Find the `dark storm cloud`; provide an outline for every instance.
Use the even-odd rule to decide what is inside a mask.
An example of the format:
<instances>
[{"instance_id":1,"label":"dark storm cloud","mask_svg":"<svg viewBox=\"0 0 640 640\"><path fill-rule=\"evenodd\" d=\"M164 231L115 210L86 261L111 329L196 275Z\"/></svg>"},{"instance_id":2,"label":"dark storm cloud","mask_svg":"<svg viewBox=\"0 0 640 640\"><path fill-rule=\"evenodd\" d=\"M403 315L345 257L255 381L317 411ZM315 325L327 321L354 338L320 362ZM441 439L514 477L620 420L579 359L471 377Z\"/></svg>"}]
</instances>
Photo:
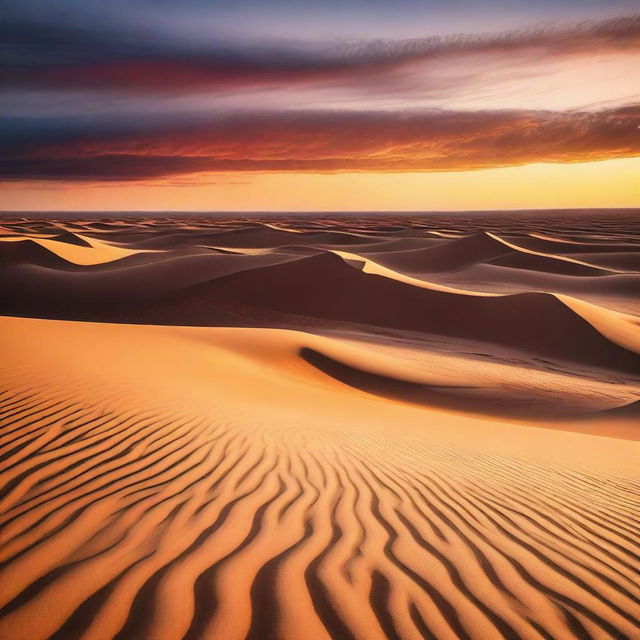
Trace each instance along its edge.
<instances>
[{"instance_id":1,"label":"dark storm cloud","mask_svg":"<svg viewBox=\"0 0 640 640\"><path fill-rule=\"evenodd\" d=\"M15 133L5 147L10 153L0 163L0 177L5 180L139 180L199 172L259 171L264 172L310 172L464 170L515 165L536 162L572 162L627 157L640 153L640 107L627 108L593 113L559 113L535 111L429 112L394 113L384 112L356 112L255 113L250 115L221 117L197 124L158 123L143 133L133 133L135 127L129 122L120 130L114 126L97 131L70 130L66 140L57 129L57 137L34 142Z\"/></svg>"}]
</instances>

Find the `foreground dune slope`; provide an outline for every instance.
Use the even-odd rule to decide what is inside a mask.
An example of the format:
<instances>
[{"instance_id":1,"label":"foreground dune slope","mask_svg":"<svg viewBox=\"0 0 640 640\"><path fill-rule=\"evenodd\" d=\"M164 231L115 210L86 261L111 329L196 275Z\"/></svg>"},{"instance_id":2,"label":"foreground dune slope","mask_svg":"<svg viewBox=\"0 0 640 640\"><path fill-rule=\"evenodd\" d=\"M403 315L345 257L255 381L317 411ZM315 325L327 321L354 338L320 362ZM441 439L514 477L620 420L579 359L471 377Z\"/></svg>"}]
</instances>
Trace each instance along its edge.
<instances>
[{"instance_id":1,"label":"foreground dune slope","mask_svg":"<svg viewBox=\"0 0 640 640\"><path fill-rule=\"evenodd\" d=\"M2 506L0 510L0 637L21 640L85 638L222 639L312 638L492 640L637 639L639 530L635 518L640 497L635 443L624 439L546 428L544 424L455 413L427 402L419 407L336 373L311 353L388 378L407 370L383 348L366 357L362 343L276 329L145 326L2 318L0 324L4 357L0 366ZM411 381L451 390L489 382L494 371L470 362L457 376L445 367L411 370ZM569 396L593 387L596 396L614 396L615 385L579 378ZM570 375L544 382L551 397Z\"/></svg>"}]
</instances>

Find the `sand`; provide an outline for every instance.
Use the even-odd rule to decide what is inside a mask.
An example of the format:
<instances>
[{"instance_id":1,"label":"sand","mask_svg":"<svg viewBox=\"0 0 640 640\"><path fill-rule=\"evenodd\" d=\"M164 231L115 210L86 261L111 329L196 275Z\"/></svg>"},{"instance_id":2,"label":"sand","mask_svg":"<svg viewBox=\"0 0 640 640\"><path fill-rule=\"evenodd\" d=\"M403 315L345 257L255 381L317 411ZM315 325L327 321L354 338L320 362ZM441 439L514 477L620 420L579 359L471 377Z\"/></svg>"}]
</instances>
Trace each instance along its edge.
<instances>
[{"instance_id":1,"label":"sand","mask_svg":"<svg viewBox=\"0 0 640 640\"><path fill-rule=\"evenodd\" d=\"M535 225L516 240L517 224L464 235L452 220L430 230L405 219L220 221L194 220L76 221L63 227L48 221L3 223L8 235L26 238L1 243L0 469L3 478L0 511L0 637L13 640L66 639L384 639L638 639L638 554L640 350L636 292L624 290L585 296L570 283L635 275L580 276L549 272L566 286L560 291L532 287L531 268L492 264L501 234L513 245L544 253L539 243L590 246L581 229ZM442 284L484 266L522 274L508 293L482 279L459 286ZM633 233L612 221L605 254L632 253ZM453 247L450 263L441 251L437 271L421 270L417 253ZM56 243L96 253L80 263Z\"/></svg>"}]
</instances>

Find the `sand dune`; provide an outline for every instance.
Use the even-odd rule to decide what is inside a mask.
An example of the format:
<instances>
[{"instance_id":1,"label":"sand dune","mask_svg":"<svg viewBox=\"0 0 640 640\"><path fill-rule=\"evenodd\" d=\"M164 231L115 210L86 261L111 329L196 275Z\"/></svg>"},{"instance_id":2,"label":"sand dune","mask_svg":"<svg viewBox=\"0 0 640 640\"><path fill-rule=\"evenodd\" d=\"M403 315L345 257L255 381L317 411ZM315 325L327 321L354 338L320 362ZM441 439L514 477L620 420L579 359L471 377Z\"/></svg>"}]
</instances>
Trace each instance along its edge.
<instances>
[{"instance_id":1,"label":"sand dune","mask_svg":"<svg viewBox=\"0 0 640 640\"><path fill-rule=\"evenodd\" d=\"M364 244L358 247L358 252L363 253L376 253L383 252L385 253L430 248L440 244L441 240L423 237L405 237L392 240L379 241L369 244Z\"/></svg>"},{"instance_id":2,"label":"sand dune","mask_svg":"<svg viewBox=\"0 0 640 640\"><path fill-rule=\"evenodd\" d=\"M115 270L69 274L48 264L49 270L28 267L0 272L0 279L6 282L2 313L71 319L212 326L242 326L317 327L319 321L328 326L351 324L457 338L502 348L515 348L518 353L631 372L640 369L638 356L603 337L589 322L554 296L544 293L527 293L494 297L467 295L461 291L385 273L365 273L358 268L357 254L322 252L309 256L289 256L268 251L241 255L202 254L199 248L197 254L167 258L166 253L151 262ZM468 259L501 251L502 242L483 234L447 242L442 248L451 247L456 260L469 250ZM395 260L417 252L391 252ZM338 256L355 258L350 265ZM436 249L417 250L421 256Z\"/></svg>"},{"instance_id":3,"label":"sand dune","mask_svg":"<svg viewBox=\"0 0 640 640\"><path fill-rule=\"evenodd\" d=\"M538 262L542 259L550 260L563 263L565 268L572 267L581 267L593 270L597 272L599 268L589 262L580 260L569 256L558 253L546 253L527 248L521 244L517 244L520 240L513 241L506 238L498 236L492 233L488 234L508 247L521 254L525 254L529 260L536 260L541 267L543 265ZM574 275L594 275L594 273L588 272L583 272L582 274L574 273ZM607 269L611 272L618 272L614 269Z\"/></svg>"},{"instance_id":4,"label":"sand dune","mask_svg":"<svg viewBox=\"0 0 640 640\"><path fill-rule=\"evenodd\" d=\"M63 268L69 263L65 259L61 257L56 253L50 250L34 239L21 239L18 241L0 241L0 265L11 265L22 264L56 268Z\"/></svg>"},{"instance_id":5,"label":"sand dune","mask_svg":"<svg viewBox=\"0 0 640 640\"><path fill-rule=\"evenodd\" d=\"M0 638L11 640L301 640L634 640L639 637L639 483L640 311L637 274L617 272L634 262L640 250L636 224L603 217L534 218L526 215L369 217L347 219L329 214L317 217L140 219L4 220L0 250ZM639 310L619 314L610 305Z\"/></svg>"},{"instance_id":6,"label":"sand dune","mask_svg":"<svg viewBox=\"0 0 640 640\"><path fill-rule=\"evenodd\" d=\"M576 262L569 262L565 260L560 260L553 256L534 255L525 253L513 252L487 261L488 263L513 268L537 271L562 275L577 276L601 276L608 275L609 271L605 268L599 268Z\"/></svg>"},{"instance_id":7,"label":"sand dune","mask_svg":"<svg viewBox=\"0 0 640 640\"><path fill-rule=\"evenodd\" d=\"M516 269L483 263L453 273L445 274L426 274L422 276L431 282L459 290L474 290L484 293L512 294L526 292L551 292L574 296L613 310L640 315L640 302L637 293L640 283L640 276L633 274L612 274L604 276L568 276L537 271Z\"/></svg>"},{"instance_id":8,"label":"sand dune","mask_svg":"<svg viewBox=\"0 0 640 640\"><path fill-rule=\"evenodd\" d=\"M558 418L574 417L566 401L561 406L550 403L548 398L540 398L540 402L530 393L519 394L513 389L493 388L485 386L465 386L459 383L444 385L407 380L405 376L397 377L385 373L371 372L370 367L362 368L347 364L341 359L334 358L307 346L300 348L300 357L327 375L351 387L373 395L406 403L477 415L535 418L549 417ZM591 413L583 411L577 413L582 417ZM609 436L613 430L607 429L606 432Z\"/></svg>"},{"instance_id":9,"label":"sand dune","mask_svg":"<svg viewBox=\"0 0 640 640\"><path fill-rule=\"evenodd\" d=\"M565 296L559 296L562 301L587 321L592 326L611 341L633 352L640 353L640 318L633 315L610 311L576 298Z\"/></svg>"},{"instance_id":10,"label":"sand dune","mask_svg":"<svg viewBox=\"0 0 640 640\"><path fill-rule=\"evenodd\" d=\"M204 329L132 327L5 319L1 329L12 339L2 371L5 430L2 446L5 485L3 508L1 629L10 638L297 638L539 638L554 637L633 638L637 627L633 507L638 491L628 475L635 461L627 441L525 427L514 438L514 425L448 415L391 403L355 391L291 355L305 337L284 336L284 353L265 331ZM57 362L56 369L42 370L43 361ZM247 403L246 385L255 390Z\"/></svg>"},{"instance_id":11,"label":"sand dune","mask_svg":"<svg viewBox=\"0 0 640 640\"><path fill-rule=\"evenodd\" d=\"M88 266L116 261L140 253L137 249L120 248L99 241L76 234L77 242L71 242L67 239L32 238L0 241L0 260L4 263L25 263L56 267L65 262L82 266ZM33 246L41 247L44 251Z\"/></svg>"},{"instance_id":12,"label":"sand dune","mask_svg":"<svg viewBox=\"0 0 640 640\"><path fill-rule=\"evenodd\" d=\"M337 323L354 323L383 328L406 330L459 338L514 348L543 357L553 357L594 366L602 366L637 372L640 362L637 357L602 338L590 325L553 296L545 294L524 294L493 298L470 296L428 290L393 281L381 276L365 274L347 265L338 257L326 254L274 266L248 270L194 286L179 293L160 307L154 305L130 315L136 321L200 325L257 324L264 326L304 326L314 319Z\"/></svg>"},{"instance_id":13,"label":"sand dune","mask_svg":"<svg viewBox=\"0 0 640 640\"><path fill-rule=\"evenodd\" d=\"M179 233L165 234L135 241L134 245L138 248L166 249L177 245L183 242L191 244L195 242L206 243L233 248L265 248L294 243L300 245L346 245L372 242L373 238L365 237L351 233L327 232L298 232L293 238L291 231L279 229L272 226L261 226L213 232Z\"/></svg>"},{"instance_id":14,"label":"sand dune","mask_svg":"<svg viewBox=\"0 0 640 640\"><path fill-rule=\"evenodd\" d=\"M4 292L3 311L31 315L66 314L70 317L94 318L95 314L104 315L104 319L115 319L120 315L145 304L162 302L171 294L200 283L248 269L288 261L296 257L277 254L271 254L259 256L225 255L209 251L189 254L167 253L161 260L156 259L151 262L123 260L107 269L98 270L83 268L81 272L76 269L58 269L21 265L0 269L0 279Z\"/></svg>"},{"instance_id":15,"label":"sand dune","mask_svg":"<svg viewBox=\"0 0 640 640\"><path fill-rule=\"evenodd\" d=\"M593 241L564 238L551 238L547 236L541 236L538 234L530 234L527 236L518 238L518 243L523 247L528 249L545 253L570 254L579 252L586 254L610 253L614 251L626 251L637 250L637 246L627 242L621 242L614 239L607 242L593 242Z\"/></svg>"},{"instance_id":16,"label":"sand dune","mask_svg":"<svg viewBox=\"0 0 640 640\"><path fill-rule=\"evenodd\" d=\"M58 242L64 242L78 246L89 247L93 246L87 240L79 234L71 231L65 230L61 232L49 237L49 239L54 240Z\"/></svg>"},{"instance_id":17,"label":"sand dune","mask_svg":"<svg viewBox=\"0 0 640 640\"><path fill-rule=\"evenodd\" d=\"M640 273L640 252L636 251L619 251L615 252L602 252L597 254L585 253L575 253L567 254L571 257L578 260L588 261L593 264L603 268Z\"/></svg>"},{"instance_id":18,"label":"sand dune","mask_svg":"<svg viewBox=\"0 0 640 640\"><path fill-rule=\"evenodd\" d=\"M457 270L472 264L501 256L510 252L510 249L497 240L484 233L480 233L471 236L447 241L441 244L423 249L410 250L390 255L380 254L371 254L371 258L393 269L415 273L450 271Z\"/></svg>"},{"instance_id":19,"label":"sand dune","mask_svg":"<svg viewBox=\"0 0 640 640\"><path fill-rule=\"evenodd\" d=\"M461 289L439 284L433 281L410 275L389 268L371 259L365 254L359 254L333 249L332 252L342 258L345 262L367 274L372 274L385 277L398 282L408 284L420 288L444 292L485 297L491 297L498 294L480 292L469 289Z\"/></svg>"}]
</instances>

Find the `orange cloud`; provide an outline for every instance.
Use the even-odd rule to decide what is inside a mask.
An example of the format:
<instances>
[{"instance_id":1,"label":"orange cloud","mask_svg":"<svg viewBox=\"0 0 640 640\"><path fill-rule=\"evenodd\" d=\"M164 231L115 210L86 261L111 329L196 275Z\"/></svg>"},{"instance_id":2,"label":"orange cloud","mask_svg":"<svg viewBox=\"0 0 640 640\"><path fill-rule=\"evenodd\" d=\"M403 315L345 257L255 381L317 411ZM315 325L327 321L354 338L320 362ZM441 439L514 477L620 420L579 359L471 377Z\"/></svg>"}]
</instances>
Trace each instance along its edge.
<instances>
[{"instance_id":1,"label":"orange cloud","mask_svg":"<svg viewBox=\"0 0 640 640\"><path fill-rule=\"evenodd\" d=\"M222 117L193 127L181 124L138 136L129 132L76 135L57 143L31 141L16 145L0 164L0 175L3 179L134 180L201 172L359 172L453 171L518 165L536 162L582 162L640 155L640 107L627 107L593 113L526 111L430 112L284 112Z\"/></svg>"}]
</instances>

